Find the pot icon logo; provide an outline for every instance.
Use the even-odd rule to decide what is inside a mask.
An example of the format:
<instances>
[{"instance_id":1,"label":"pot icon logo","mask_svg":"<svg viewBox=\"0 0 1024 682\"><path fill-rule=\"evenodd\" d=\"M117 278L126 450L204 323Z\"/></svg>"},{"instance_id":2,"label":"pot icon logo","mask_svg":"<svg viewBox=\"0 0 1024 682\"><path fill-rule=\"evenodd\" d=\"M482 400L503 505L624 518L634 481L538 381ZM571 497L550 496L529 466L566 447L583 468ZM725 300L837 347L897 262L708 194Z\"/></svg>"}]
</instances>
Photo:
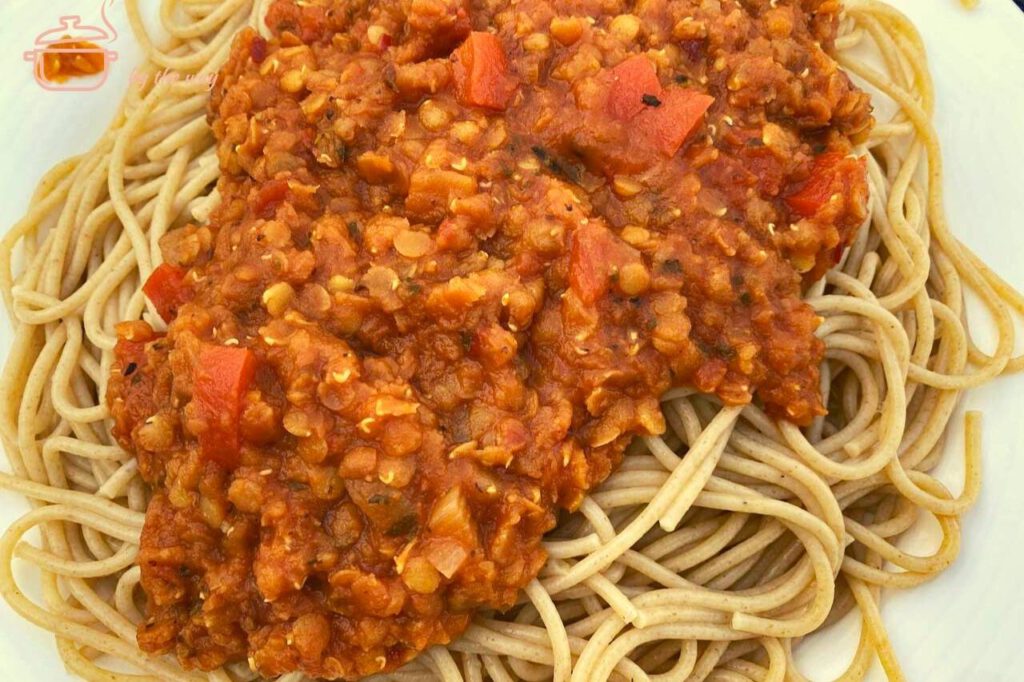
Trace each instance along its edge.
<instances>
[{"instance_id":1,"label":"pot icon logo","mask_svg":"<svg viewBox=\"0 0 1024 682\"><path fill-rule=\"evenodd\" d=\"M24 52L23 60L33 63L34 75L38 84L46 90L55 91L91 91L100 88L107 80L109 65L118 59L118 52L102 47L116 40L118 33L107 17L106 8L115 0L105 0L101 8L102 26L83 25L81 16L76 15L60 17L58 26L36 36L34 49ZM89 79L83 83L74 83L78 78Z\"/></svg>"}]
</instances>

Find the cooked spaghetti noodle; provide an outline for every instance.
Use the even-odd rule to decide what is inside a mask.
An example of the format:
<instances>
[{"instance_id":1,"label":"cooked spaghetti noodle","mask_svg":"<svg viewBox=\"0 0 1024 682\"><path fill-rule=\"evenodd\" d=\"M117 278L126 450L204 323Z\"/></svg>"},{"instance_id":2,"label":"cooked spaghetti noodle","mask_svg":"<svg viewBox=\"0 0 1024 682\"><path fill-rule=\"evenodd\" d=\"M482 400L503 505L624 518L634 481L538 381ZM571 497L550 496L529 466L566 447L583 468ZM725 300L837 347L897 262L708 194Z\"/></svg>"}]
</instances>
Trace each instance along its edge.
<instances>
[{"instance_id":1,"label":"cooked spaghetti noodle","mask_svg":"<svg viewBox=\"0 0 1024 682\"><path fill-rule=\"evenodd\" d=\"M946 430L961 392L1024 366L1014 350L1013 313L1024 312L1024 300L954 237L942 211L942 159L931 120L935 99L921 41L910 22L887 5L869 1L849 4L836 58L896 111L864 143L871 189L870 218L841 263L808 291L805 299L824 320L818 331L827 348L820 386L830 413L805 429L771 418L755 406L729 407L691 390L674 389L662 397L668 433L635 442L620 468L545 540L548 563L512 612L480 615L465 634L446 648L435 647L387 679L404 680L759 680L803 679L792 660L796 641L854 609L863 621L860 643L842 680L861 680L876 656L891 680L904 679L878 613L882 588L912 587L934 577L955 559L960 543L959 519L979 495L981 417L967 414L964 490L956 497L930 472L946 451ZM8 528L0 543L0 590L16 612L56 635L59 653L70 671L86 680L253 680L245 664L209 673L185 672L173 660L143 655L135 641L141 601L136 556L148 495L133 459L111 438L106 389L118 321L140 319L161 324L139 289L161 259L158 241L170 228L190 219L204 221L219 198L211 189L219 174L213 139L206 123L206 81L200 78L130 91L113 125L90 152L58 165L42 180L26 217L2 240L0 278L15 332L2 382L2 435L13 473L0 475L0 485L31 499L35 508ZM259 26L263 3L240 0L214 2L162 2L161 18L174 43L158 49L142 27L136 1L126 3L133 28L147 55L147 69L211 75L226 59L234 33L246 25ZM976 347L964 322L964 295L969 290L984 303L998 336L992 353ZM925 514L937 519L943 540L931 556L911 556L897 547L899 537ZM43 589L40 604L28 599L11 572L15 557L37 566ZM144 674L112 672L111 657ZM40 547L25 541L33 529L43 537Z\"/></svg>"}]
</instances>

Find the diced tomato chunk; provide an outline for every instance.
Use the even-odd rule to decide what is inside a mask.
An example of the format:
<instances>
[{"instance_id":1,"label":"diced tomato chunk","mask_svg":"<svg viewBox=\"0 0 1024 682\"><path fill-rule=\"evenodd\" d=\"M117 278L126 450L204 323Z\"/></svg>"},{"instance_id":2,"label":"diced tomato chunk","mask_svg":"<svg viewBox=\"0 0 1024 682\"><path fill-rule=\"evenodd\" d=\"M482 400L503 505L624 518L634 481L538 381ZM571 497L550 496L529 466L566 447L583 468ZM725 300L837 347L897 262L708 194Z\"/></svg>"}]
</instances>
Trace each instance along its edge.
<instances>
[{"instance_id":1,"label":"diced tomato chunk","mask_svg":"<svg viewBox=\"0 0 1024 682\"><path fill-rule=\"evenodd\" d=\"M571 288L585 304L592 304L606 293L611 277L626 264L640 262L640 253L627 244L605 227L591 223L581 227L573 233L570 249L569 278Z\"/></svg>"},{"instance_id":2,"label":"diced tomato chunk","mask_svg":"<svg viewBox=\"0 0 1024 682\"><path fill-rule=\"evenodd\" d=\"M612 81L608 92L607 110L614 117L620 120L629 120L649 106L644 103L645 94L661 100L662 88L653 65L646 56L636 55L625 60L611 69Z\"/></svg>"},{"instance_id":3,"label":"diced tomato chunk","mask_svg":"<svg viewBox=\"0 0 1024 682\"><path fill-rule=\"evenodd\" d=\"M702 121L705 113L714 101L714 98L698 91L675 87L669 87L660 94L660 106L645 107L636 118L637 129L647 142L666 156L673 156Z\"/></svg>"},{"instance_id":4,"label":"diced tomato chunk","mask_svg":"<svg viewBox=\"0 0 1024 682\"><path fill-rule=\"evenodd\" d=\"M498 110L503 110L508 106L516 87L516 83L509 73L508 61L500 40L496 35L485 32L472 32L466 40L453 52L453 73L456 97L462 104Z\"/></svg>"},{"instance_id":5,"label":"diced tomato chunk","mask_svg":"<svg viewBox=\"0 0 1024 682\"><path fill-rule=\"evenodd\" d=\"M240 446L239 423L245 395L254 376L256 367L256 358L251 349L204 344L201 348L194 378L193 401L199 414L206 423L206 430L199 435L200 450L203 456L227 468L232 468L238 465Z\"/></svg>"},{"instance_id":6,"label":"diced tomato chunk","mask_svg":"<svg viewBox=\"0 0 1024 682\"><path fill-rule=\"evenodd\" d=\"M123 338L118 338L114 348L115 366L118 371L129 376L134 373L137 369L145 364L146 358L146 342L133 341Z\"/></svg>"},{"instance_id":7,"label":"diced tomato chunk","mask_svg":"<svg viewBox=\"0 0 1024 682\"><path fill-rule=\"evenodd\" d=\"M179 307L190 300L192 296L192 290L185 281L185 271L175 266L166 263L157 267L151 274L143 286L143 291L165 321L170 322L176 315Z\"/></svg>"},{"instance_id":8,"label":"diced tomato chunk","mask_svg":"<svg viewBox=\"0 0 1024 682\"><path fill-rule=\"evenodd\" d=\"M268 219L273 217L279 205L288 197L289 187L287 180L281 179L274 179L262 185L256 194L254 205L254 209L257 216L261 218Z\"/></svg>"},{"instance_id":9,"label":"diced tomato chunk","mask_svg":"<svg viewBox=\"0 0 1024 682\"><path fill-rule=\"evenodd\" d=\"M118 323L115 327L117 341L114 348L114 361L111 369L110 390L107 397L114 419L113 429L118 438L125 437L137 426L166 406L166 401L159 400L155 388L157 372L150 370L147 349L164 336L155 332L147 323L140 321Z\"/></svg>"},{"instance_id":10,"label":"diced tomato chunk","mask_svg":"<svg viewBox=\"0 0 1024 682\"><path fill-rule=\"evenodd\" d=\"M863 171L859 161L848 157L839 152L827 152L815 157L810 176L799 190L785 198L786 203L795 212L804 217L811 217L835 195L844 193Z\"/></svg>"}]
</instances>

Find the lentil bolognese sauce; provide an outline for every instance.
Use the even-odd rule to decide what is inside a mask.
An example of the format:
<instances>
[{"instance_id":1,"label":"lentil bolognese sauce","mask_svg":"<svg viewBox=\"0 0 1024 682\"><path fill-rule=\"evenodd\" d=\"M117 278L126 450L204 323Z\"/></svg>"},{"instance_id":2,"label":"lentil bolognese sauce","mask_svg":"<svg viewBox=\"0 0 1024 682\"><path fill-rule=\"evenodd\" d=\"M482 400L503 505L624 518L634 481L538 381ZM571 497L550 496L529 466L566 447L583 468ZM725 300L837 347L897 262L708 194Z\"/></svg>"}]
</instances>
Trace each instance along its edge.
<instances>
[{"instance_id":1,"label":"lentil bolognese sauce","mask_svg":"<svg viewBox=\"0 0 1024 682\"><path fill-rule=\"evenodd\" d=\"M758 399L770 414L804 426L824 411L818 385L823 346L814 333L820 318L801 299L801 290L835 264L867 214L865 165L850 150L872 127L869 101L829 56L840 4L832 1L491 2L420 0L407 3L276 0L266 18L272 39L247 30L237 36L209 110L218 145L221 204L206 224L176 228L161 240L166 263L155 270L143 290L169 325L164 333L141 321L121 324L108 396L117 438L134 456L152 490L138 558L149 608L137 639L147 653L175 653L184 665L208 670L240 659L265 676L295 671L322 678L354 678L396 668L433 643L448 643L466 628L476 608L508 609L546 560L541 537L615 469L632 437L665 431L658 397L672 386L691 385L734 406Z\"/></svg>"}]
</instances>

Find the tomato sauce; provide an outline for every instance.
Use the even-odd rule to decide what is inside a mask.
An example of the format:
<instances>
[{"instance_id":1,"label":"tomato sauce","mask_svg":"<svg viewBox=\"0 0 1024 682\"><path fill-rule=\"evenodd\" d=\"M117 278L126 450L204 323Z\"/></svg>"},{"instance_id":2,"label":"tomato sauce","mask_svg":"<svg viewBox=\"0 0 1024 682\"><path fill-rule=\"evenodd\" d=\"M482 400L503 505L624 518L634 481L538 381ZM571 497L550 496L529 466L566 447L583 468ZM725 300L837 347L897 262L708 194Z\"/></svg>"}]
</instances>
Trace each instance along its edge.
<instances>
[{"instance_id":1,"label":"tomato sauce","mask_svg":"<svg viewBox=\"0 0 1024 682\"><path fill-rule=\"evenodd\" d=\"M804 425L820 414L818 317L801 299L803 288L830 268L866 217L867 186L863 164L850 153L872 124L869 102L828 55L836 34L838 2L809 0L669 0L635 4L618 0L367 2L277 0L266 17L273 38L242 32L214 90L211 112L221 168L221 203L208 224L180 227L161 241L168 265L145 290L170 324L165 337L141 323L124 324L108 397L119 441L132 451L153 491L138 557L148 608L138 636L141 648L205 670L241 660L268 678L297 670L313 677L353 679L399 667L425 648L457 638L479 608L508 609L547 559L540 543L561 509L572 509L617 466L633 437L665 431L658 398L672 386L694 386L732 405L757 401L776 417Z\"/></svg>"}]
</instances>

